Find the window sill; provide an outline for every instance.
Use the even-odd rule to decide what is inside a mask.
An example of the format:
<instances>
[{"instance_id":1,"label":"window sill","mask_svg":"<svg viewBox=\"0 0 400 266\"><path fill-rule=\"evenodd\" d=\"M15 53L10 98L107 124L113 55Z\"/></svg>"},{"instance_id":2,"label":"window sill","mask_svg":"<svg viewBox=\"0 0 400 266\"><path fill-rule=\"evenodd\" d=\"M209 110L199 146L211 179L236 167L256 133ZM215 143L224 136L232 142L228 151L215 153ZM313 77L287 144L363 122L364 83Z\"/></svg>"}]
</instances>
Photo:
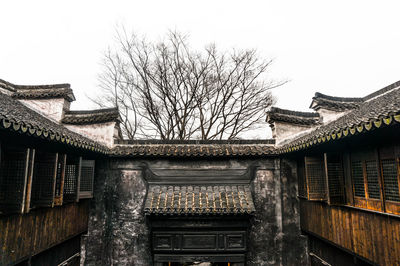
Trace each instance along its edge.
<instances>
[{"instance_id":1,"label":"window sill","mask_svg":"<svg viewBox=\"0 0 400 266\"><path fill-rule=\"evenodd\" d=\"M400 215L393 214L379 211L377 211L369 209L362 208L349 205L339 205L341 206L353 209L370 213L378 214L381 215L395 218L400 219Z\"/></svg>"},{"instance_id":2,"label":"window sill","mask_svg":"<svg viewBox=\"0 0 400 266\"><path fill-rule=\"evenodd\" d=\"M305 201L314 202L320 202L328 206L337 207L347 208L374 214L381 215L388 217L399 219L400 219L400 215L396 214L388 213L374 210L363 208L353 206L345 204L329 204L325 201L311 200L306 200L308 199L301 197L297 197Z\"/></svg>"}]
</instances>

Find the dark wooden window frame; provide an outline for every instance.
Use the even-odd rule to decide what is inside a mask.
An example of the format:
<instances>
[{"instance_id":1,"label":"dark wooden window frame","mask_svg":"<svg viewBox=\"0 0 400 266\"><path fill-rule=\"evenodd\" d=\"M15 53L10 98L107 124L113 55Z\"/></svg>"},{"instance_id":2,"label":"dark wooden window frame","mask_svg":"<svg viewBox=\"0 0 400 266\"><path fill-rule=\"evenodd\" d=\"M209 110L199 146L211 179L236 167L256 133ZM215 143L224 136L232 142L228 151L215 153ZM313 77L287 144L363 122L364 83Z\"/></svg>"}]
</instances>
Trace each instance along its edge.
<instances>
[{"instance_id":1,"label":"dark wooden window frame","mask_svg":"<svg viewBox=\"0 0 400 266\"><path fill-rule=\"evenodd\" d=\"M325 201L329 204L338 204L342 205L346 203L345 188L345 176L344 172L343 159L341 153L324 153L323 155L317 156L306 156L298 161L298 175L300 176L304 173L304 178L299 178L299 192L298 197L316 201ZM321 177L310 176L309 164L319 164ZM311 186L310 178L315 183L316 178L320 180L319 194L314 191L315 185ZM335 169L332 169L332 163L338 164ZM306 187L303 195L300 186ZM334 191L335 189L337 193L330 193L330 191ZM338 183L340 188L335 187ZM332 175L336 173L336 176Z\"/></svg>"},{"instance_id":2,"label":"dark wooden window frame","mask_svg":"<svg viewBox=\"0 0 400 266\"><path fill-rule=\"evenodd\" d=\"M298 197L301 198L306 199L308 198L307 185L307 180L305 170L305 166L304 157L301 157L301 159L297 160L297 168L298 186Z\"/></svg>"},{"instance_id":3,"label":"dark wooden window frame","mask_svg":"<svg viewBox=\"0 0 400 266\"><path fill-rule=\"evenodd\" d=\"M63 202L64 204L70 202L78 202L79 200L79 192L80 174L82 157L70 155L68 157L67 155L66 165L66 169L64 181L63 194ZM71 169L75 169L72 172ZM73 174L73 176L70 175Z\"/></svg>"},{"instance_id":4,"label":"dark wooden window frame","mask_svg":"<svg viewBox=\"0 0 400 266\"><path fill-rule=\"evenodd\" d=\"M385 160L393 160L395 164L395 171L397 175L397 182L398 196L400 197L400 147L396 146L395 147L391 146L392 147L381 147L379 150L379 159L380 173L382 186L382 190L385 210L388 213L400 215L400 199L398 201L390 200L386 199L385 175L384 171L383 162Z\"/></svg>"},{"instance_id":5,"label":"dark wooden window frame","mask_svg":"<svg viewBox=\"0 0 400 266\"><path fill-rule=\"evenodd\" d=\"M364 185L364 196L366 197L356 196L353 172L351 176L352 184L353 196L354 206L357 207L369 209L376 211L384 211L383 191L381 178L382 180L379 164L378 149L369 149L351 153L350 158L351 162L360 161L362 165L362 169ZM370 195L367 166L367 162L375 162L375 166L378 184L379 194L379 199L370 197Z\"/></svg>"},{"instance_id":6,"label":"dark wooden window frame","mask_svg":"<svg viewBox=\"0 0 400 266\"><path fill-rule=\"evenodd\" d=\"M57 170L58 153L36 150L35 155L33 170L30 203L30 209L34 208L43 207L54 207L55 186ZM39 157L43 155L44 159ZM53 167L48 170L47 167ZM44 171L49 171L47 173ZM43 167L43 169L38 169L41 168Z\"/></svg>"},{"instance_id":7,"label":"dark wooden window frame","mask_svg":"<svg viewBox=\"0 0 400 266\"><path fill-rule=\"evenodd\" d=\"M4 144L0 143L0 161L1 163L6 160L2 156L6 149L11 149L20 150L20 153L23 153L24 158L21 160L24 162L20 170L24 171L21 176L20 175L21 180L19 180L19 189L15 188L14 193L18 193L20 195L13 201L6 197L6 193L4 190L4 201L0 203L2 203L4 208L0 208L0 214L15 213L23 213L25 208L26 194L26 188L28 176L29 164L29 158L31 151L29 148L25 147L8 146L5 149ZM5 179L0 181L0 185ZM0 178L4 178L1 175ZM16 180L12 182L18 182Z\"/></svg>"},{"instance_id":8,"label":"dark wooden window frame","mask_svg":"<svg viewBox=\"0 0 400 266\"><path fill-rule=\"evenodd\" d=\"M305 172L307 187L307 200L324 201L328 200L327 199L326 183L325 170L323 154L319 156L307 156L304 158L305 168Z\"/></svg>"},{"instance_id":9,"label":"dark wooden window frame","mask_svg":"<svg viewBox=\"0 0 400 266\"><path fill-rule=\"evenodd\" d=\"M82 159L80 165L80 177L79 181L78 198L81 199L89 198L93 198L93 185L94 181L95 161L93 160L86 160ZM89 189L85 186L89 185ZM83 169L86 168L85 170ZM84 190L82 189L85 188Z\"/></svg>"},{"instance_id":10,"label":"dark wooden window frame","mask_svg":"<svg viewBox=\"0 0 400 266\"><path fill-rule=\"evenodd\" d=\"M328 204L334 205L335 203L340 205L345 204L345 194L344 173L344 169L343 158L342 154L338 153L324 153L324 164L325 176L326 180L325 182L326 186L327 200Z\"/></svg>"},{"instance_id":11,"label":"dark wooden window frame","mask_svg":"<svg viewBox=\"0 0 400 266\"><path fill-rule=\"evenodd\" d=\"M307 170L307 161L312 161L320 156L306 156L297 161L298 165L298 176L302 175L299 171L304 171L304 178L299 177L298 182L299 189L298 197L313 201L325 201L331 205L339 205L353 207L371 211L396 215L400 215L400 145L392 145L372 149L358 150L349 152L345 151L334 155L340 157L340 164L342 175L339 180L341 197L334 200L330 189L331 182L329 174L329 158L332 153L324 153L323 156L326 197L320 197L316 198L310 195L310 191L309 178ZM362 181L364 197L357 196L354 179L352 162L361 162ZM371 177L375 177L375 193L379 188L379 199L371 197L369 187L374 184L368 179L367 162L372 162L376 165L372 165L376 171ZM392 191L391 193L392 200L387 199L386 195L385 178L389 179L393 187L398 188L398 194ZM391 177L385 176L383 164L384 160L390 160L395 163L395 170L391 169ZM306 188L304 195L301 192L301 185ZM384 150L391 149L390 152ZM396 173L396 178L392 177ZM393 184L394 180L398 182Z\"/></svg>"}]
</instances>

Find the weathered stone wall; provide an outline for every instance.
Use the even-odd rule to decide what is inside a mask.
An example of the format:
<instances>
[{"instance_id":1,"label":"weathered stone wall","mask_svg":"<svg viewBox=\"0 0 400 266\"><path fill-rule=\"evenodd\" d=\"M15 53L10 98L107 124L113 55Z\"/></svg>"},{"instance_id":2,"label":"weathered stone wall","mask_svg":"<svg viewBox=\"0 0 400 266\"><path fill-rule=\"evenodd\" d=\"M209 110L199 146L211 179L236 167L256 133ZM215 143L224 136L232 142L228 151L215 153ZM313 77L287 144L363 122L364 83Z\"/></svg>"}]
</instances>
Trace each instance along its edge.
<instances>
[{"instance_id":1,"label":"weathered stone wall","mask_svg":"<svg viewBox=\"0 0 400 266\"><path fill-rule=\"evenodd\" d=\"M252 183L253 187L253 193L256 210L256 214L253 219L249 239L249 244L248 265L281 265L285 266L296 265L307 265L306 247L307 243L306 238L300 235L299 212L299 208L297 196L296 164L287 160L275 159L273 168L270 168L261 166L258 170L255 178Z\"/></svg>"},{"instance_id":2,"label":"weathered stone wall","mask_svg":"<svg viewBox=\"0 0 400 266\"><path fill-rule=\"evenodd\" d=\"M282 250L281 254L282 258L282 265L288 266L309 265L307 251L307 236L301 235L300 226L299 200L297 196L298 195L297 166L295 161L284 159L280 159L280 174L282 205L282 230L283 234L282 241Z\"/></svg>"},{"instance_id":3,"label":"weathered stone wall","mask_svg":"<svg viewBox=\"0 0 400 266\"><path fill-rule=\"evenodd\" d=\"M84 264L96 266L105 265L152 265L151 260L149 242L149 232L146 226L142 208L146 193L146 184L142 178L141 172L136 169L131 169L118 168L118 162L105 160L97 163L95 186L95 197L91 206L88 237L85 242L85 260Z\"/></svg>"},{"instance_id":4,"label":"weathered stone wall","mask_svg":"<svg viewBox=\"0 0 400 266\"><path fill-rule=\"evenodd\" d=\"M109 161L98 162L99 169L97 169L95 187L95 198L92 202L88 236L85 242L85 265L152 265L150 250L149 230L145 223L142 207L146 194L146 181L142 179L141 166L144 161L151 168L189 169L193 168L212 169L230 169L246 168L250 165L258 165L259 167L252 183L254 201L257 213L251 221L252 226L249 233L249 252L247 256L247 265L306 265L306 240L300 236L298 210L296 173L293 163L276 159L254 160L203 160L191 161L157 160L151 161L114 159Z\"/></svg>"}]
</instances>

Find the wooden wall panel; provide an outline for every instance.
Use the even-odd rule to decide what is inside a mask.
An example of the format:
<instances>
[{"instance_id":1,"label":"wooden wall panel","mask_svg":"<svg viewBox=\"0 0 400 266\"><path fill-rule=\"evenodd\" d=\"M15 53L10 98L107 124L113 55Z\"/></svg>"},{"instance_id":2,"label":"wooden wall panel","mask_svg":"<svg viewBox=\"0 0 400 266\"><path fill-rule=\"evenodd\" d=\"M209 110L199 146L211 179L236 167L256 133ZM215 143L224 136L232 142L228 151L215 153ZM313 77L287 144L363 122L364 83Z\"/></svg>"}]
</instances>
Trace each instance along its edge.
<instances>
[{"instance_id":1,"label":"wooden wall panel","mask_svg":"<svg viewBox=\"0 0 400 266\"><path fill-rule=\"evenodd\" d=\"M359 210L343 206L330 206L323 202L318 202L301 200L300 207L302 230L319 236L333 243L380 265L400 265L400 217L394 217L377 213Z\"/></svg>"},{"instance_id":2,"label":"wooden wall panel","mask_svg":"<svg viewBox=\"0 0 400 266\"><path fill-rule=\"evenodd\" d=\"M67 204L59 207L49 208L44 208L32 211L28 214L20 215L4 216L0 217L0 265L7 265L40 252L83 232L87 231L88 223L88 212L89 202L85 200L78 203Z\"/></svg>"}]
</instances>

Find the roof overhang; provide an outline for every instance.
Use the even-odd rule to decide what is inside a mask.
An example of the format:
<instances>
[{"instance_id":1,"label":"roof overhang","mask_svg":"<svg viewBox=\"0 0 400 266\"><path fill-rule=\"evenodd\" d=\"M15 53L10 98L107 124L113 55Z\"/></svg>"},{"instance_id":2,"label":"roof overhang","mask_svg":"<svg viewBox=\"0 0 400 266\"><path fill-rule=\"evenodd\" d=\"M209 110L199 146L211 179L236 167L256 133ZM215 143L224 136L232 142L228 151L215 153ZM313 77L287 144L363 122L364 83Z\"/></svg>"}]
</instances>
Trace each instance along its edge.
<instances>
[{"instance_id":1,"label":"roof overhang","mask_svg":"<svg viewBox=\"0 0 400 266\"><path fill-rule=\"evenodd\" d=\"M203 184L205 185L150 185L146 199L144 211L146 215L172 215L176 216L187 215L230 215L251 214L255 213L255 209L250 190L249 184L211 185Z\"/></svg>"}]
</instances>

